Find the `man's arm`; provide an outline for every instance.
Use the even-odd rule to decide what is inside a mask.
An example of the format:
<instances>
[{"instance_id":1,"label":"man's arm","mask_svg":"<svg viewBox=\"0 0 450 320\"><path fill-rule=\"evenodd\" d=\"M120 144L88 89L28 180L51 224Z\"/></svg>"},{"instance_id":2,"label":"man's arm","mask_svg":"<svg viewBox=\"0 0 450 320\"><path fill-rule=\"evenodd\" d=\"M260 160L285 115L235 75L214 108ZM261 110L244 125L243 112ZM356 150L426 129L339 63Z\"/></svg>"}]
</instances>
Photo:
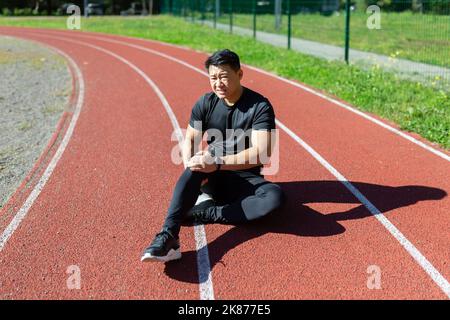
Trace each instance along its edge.
<instances>
[{"instance_id":1,"label":"man's arm","mask_svg":"<svg viewBox=\"0 0 450 320\"><path fill-rule=\"evenodd\" d=\"M270 130L252 130L251 139L252 146L234 155L228 155L221 158L223 162L221 166L221 170L243 170L262 165L268 164L275 142L275 135L272 135Z\"/></svg>"},{"instance_id":2,"label":"man's arm","mask_svg":"<svg viewBox=\"0 0 450 320\"><path fill-rule=\"evenodd\" d=\"M252 146L234 155L231 155L220 157L222 161L221 170L243 170L266 164L268 163L275 143L275 137L270 130L252 130L251 137ZM216 170L216 164L213 163L213 158L207 153L201 152L188 162L188 166L192 171L211 172Z\"/></svg>"},{"instance_id":3,"label":"man's arm","mask_svg":"<svg viewBox=\"0 0 450 320\"><path fill-rule=\"evenodd\" d=\"M185 139L182 146L182 156L185 169L187 166L188 161L198 152L199 146L201 142L203 134L202 131L195 129L189 125L188 125L186 133Z\"/></svg>"}]
</instances>

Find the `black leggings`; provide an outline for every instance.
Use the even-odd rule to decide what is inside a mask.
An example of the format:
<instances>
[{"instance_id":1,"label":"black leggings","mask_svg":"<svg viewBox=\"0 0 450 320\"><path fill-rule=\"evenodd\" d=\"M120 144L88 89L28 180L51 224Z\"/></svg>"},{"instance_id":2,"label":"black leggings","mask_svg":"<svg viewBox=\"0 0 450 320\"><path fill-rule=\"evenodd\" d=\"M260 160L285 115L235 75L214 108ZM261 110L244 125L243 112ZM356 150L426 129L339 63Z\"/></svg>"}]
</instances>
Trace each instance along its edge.
<instances>
[{"instance_id":1,"label":"black leggings","mask_svg":"<svg viewBox=\"0 0 450 320\"><path fill-rule=\"evenodd\" d=\"M215 210L214 215L222 217L228 224L237 224L260 218L281 206L283 199L283 192L279 186L264 179L265 178L254 170L236 171L218 171L210 173L194 172L187 168L180 177L176 185L163 228L168 228L173 235L178 235L181 223L188 212L194 205L200 193L203 192L210 194L216 202L216 206L211 207L207 210ZM202 186L202 182L208 178L208 182Z\"/></svg>"}]
</instances>

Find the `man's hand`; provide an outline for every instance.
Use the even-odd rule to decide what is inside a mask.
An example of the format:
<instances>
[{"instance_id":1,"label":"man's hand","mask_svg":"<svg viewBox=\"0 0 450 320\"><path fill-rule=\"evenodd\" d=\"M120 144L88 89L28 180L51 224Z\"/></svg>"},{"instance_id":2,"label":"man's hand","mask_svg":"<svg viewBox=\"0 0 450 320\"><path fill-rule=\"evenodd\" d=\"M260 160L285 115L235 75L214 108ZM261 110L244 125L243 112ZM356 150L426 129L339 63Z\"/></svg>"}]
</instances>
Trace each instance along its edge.
<instances>
[{"instance_id":1,"label":"man's hand","mask_svg":"<svg viewBox=\"0 0 450 320\"><path fill-rule=\"evenodd\" d=\"M217 166L214 162L214 159L208 151L202 151L204 150L197 152L187 163L187 167L192 171L196 171L200 172L209 173L217 170Z\"/></svg>"}]
</instances>

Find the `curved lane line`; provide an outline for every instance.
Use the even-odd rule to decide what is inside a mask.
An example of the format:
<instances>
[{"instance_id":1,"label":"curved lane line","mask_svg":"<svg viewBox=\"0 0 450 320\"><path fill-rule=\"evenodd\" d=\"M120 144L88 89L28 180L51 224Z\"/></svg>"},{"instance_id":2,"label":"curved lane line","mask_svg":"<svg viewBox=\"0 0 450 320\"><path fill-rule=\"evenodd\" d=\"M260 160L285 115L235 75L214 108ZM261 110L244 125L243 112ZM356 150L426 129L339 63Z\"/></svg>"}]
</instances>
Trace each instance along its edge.
<instances>
[{"instance_id":1,"label":"curved lane line","mask_svg":"<svg viewBox=\"0 0 450 320\"><path fill-rule=\"evenodd\" d=\"M205 230L203 225L199 225L194 227L194 231L196 244L200 295L200 300L214 300L214 295L209 256L207 246L207 242ZM85 42L73 40L45 34L37 33L32 33L39 36L51 38L87 46L110 55L127 65L140 75L152 88L155 92L163 105L169 117L176 134L179 145L183 140L183 135L176 117L169 103L157 85L140 69L132 63L121 56L101 47L96 46Z\"/></svg>"},{"instance_id":2,"label":"curved lane line","mask_svg":"<svg viewBox=\"0 0 450 320\"><path fill-rule=\"evenodd\" d=\"M42 176L43 171L51 160L50 152L53 148L57 150L58 145L57 141L61 139L65 132L64 128L67 127L70 122L67 118L71 119L73 112L67 111L74 109L76 103L76 99L78 95L78 85L74 71L68 63L66 67L71 79L71 95L64 108L64 111L57 123L54 131L48 141L44 149L40 154L35 162L25 177L0 210L0 216L16 212L15 207L20 207L25 201L30 192L38 181L38 178ZM27 41L46 48L51 51L55 51L53 47L47 45L30 39L25 39ZM14 37L0 33L0 36L7 38L18 39Z\"/></svg>"},{"instance_id":3,"label":"curved lane line","mask_svg":"<svg viewBox=\"0 0 450 320\"><path fill-rule=\"evenodd\" d=\"M441 151L436 149L398 129L391 126L359 110L354 107L326 95L303 84L290 80L269 72L253 66L242 64L248 68L266 75L277 79L311 93L332 103L358 115L390 131L395 134L400 136L417 145L450 162L450 156ZM132 40L137 40L152 43L184 50L189 52L204 53L202 52L193 50L192 48L185 47L178 45L157 41L155 40L138 38L120 35L120 37ZM86 37L101 39L106 41L106 39L93 36L86 35ZM102 35L102 33L96 32L92 32L92 34L97 34ZM107 39L109 40L116 41L109 38Z\"/></svg>"},{"instance_id":4,"label":"curved lane line","mask_svg":"<svg viewBox=\"0 0 450 320\"><path fill-rule=\"evenodd\" d=\"M414 259L448 297L450 299L450 284L447 280L411 242L398 230L396 226L391 223L389 219L384 216L361 192L327 161L309 145L280 121L276 120L277 124L292 138L309 153L320 163L358 199L369 211L386 229L401 245ZM86 36L82 37L97 39L97 40L120 44L139 49L165 58L187 67L205 76L208 76L206 72L186 62L155 50L117 40L105 39L100 37Z\"/></svg>"},{"instance_id":5,"label":"curved lane line","mask_svg":"<svg viewBox=\"0 0 450 320\"><path fill-rule=\"evenodd\" d=\"M282 81L302 89L326 100L335 104L360 116L388 130L429 151L445 160L450 161L450 156L428 145L405 133L357 109L344 103L312 89L306 86L288 79L283 78L277 75L275 75L261 69L251 66L245 65L250 69L275 78Z\"/></svg>"},{"instance_id":6,"label":"curved lane line","mask_svg":"<svg viewBox=\"0 0 450 320\"><path fill-rule=\"evenodd\" d=\"M52 159L41 177L24 203L12 220L0 236L0 252L2 251L7 242L23 220L25 218L34 202L40 194L50 177L64 152L71 138L80 114L84 100L85 90L85 86L83 77L81 71L76 63L72 59L71 57L64 52L54 47L48 46L67 59L75 71L76 80L79 84L79 90L75 110L65 135Z\"/></svg>"}]
</instances>

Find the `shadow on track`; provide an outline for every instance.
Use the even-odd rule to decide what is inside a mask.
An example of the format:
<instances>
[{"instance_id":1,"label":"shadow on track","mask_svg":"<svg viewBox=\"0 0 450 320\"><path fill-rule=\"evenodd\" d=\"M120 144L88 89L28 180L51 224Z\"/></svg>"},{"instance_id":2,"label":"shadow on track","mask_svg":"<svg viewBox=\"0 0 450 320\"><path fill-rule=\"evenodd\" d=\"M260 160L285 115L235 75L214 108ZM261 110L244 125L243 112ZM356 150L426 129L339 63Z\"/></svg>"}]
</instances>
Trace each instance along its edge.
<instances>
[{"instance_id":1,"label":"shadow on track","mask_svg":"<svg viewBox=\"0 0 450 320\"><path fill-rule=\"evenodd\" d=\"M219 262L226 253L243 243L269 233L289 234L304 237L322 237L331 236L343 233L346 229L338 222L353 219L362 219L373 215L338 181L305 181L303 182L277 182L282 188L286 196L286 202L282 208L261 219L233 227L215 240L208 244L208 248L211 270ZM407 186L393 187L357 182L351 182L380 212L385 213L403 207L412 205L420 201L443 199L447 194L444 190L422 186ZM199 282L197 271L196 256L196 251L183 252L182 260L167 263L165 267L165 273L173 279L184 282L195 283ZM345 212L336 212L325 215L308 207L307 203L338 203L361 204Z\"/></svg>"}]
</instances>

